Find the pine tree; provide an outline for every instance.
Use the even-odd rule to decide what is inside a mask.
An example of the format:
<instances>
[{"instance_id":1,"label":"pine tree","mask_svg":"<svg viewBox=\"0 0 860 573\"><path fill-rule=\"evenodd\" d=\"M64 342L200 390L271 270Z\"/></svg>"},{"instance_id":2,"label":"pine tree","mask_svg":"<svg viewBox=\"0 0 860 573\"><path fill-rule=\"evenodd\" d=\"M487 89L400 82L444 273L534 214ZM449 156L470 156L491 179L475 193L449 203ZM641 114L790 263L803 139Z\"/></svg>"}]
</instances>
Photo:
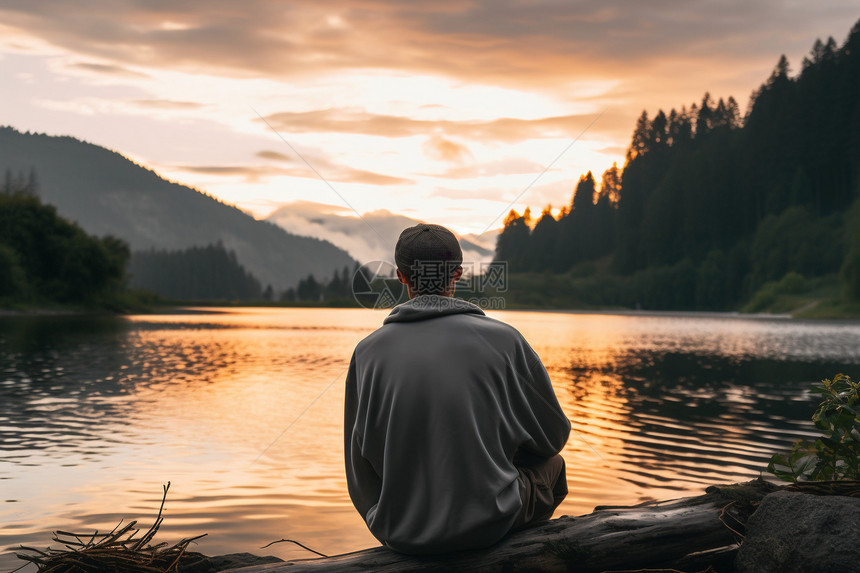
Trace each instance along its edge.
<instances>
[{"instance_id":1,"label":"pine tree","mask_svg":"<svg viewBox=\"0 0 860 573\"><path fill-rule=\"evenodd\" d=\"M595 180L590 170L579 179L572 201L572 210L574 213L578 212L582 214L589 211L593 208L596 194L595 185Z\"/></svg>"},{"instance_id":2,"label":"pine tree","mask_svg":"<svg viewBox=\"0 0 860 573\"><path fill-rule=\"evenodd\" d=\"M632 138L631 144L627 151L626 160L629 162L637 157L645 155L649 150L649 144L651 137L651 126L647 113L644 109L637 121Z\"/></svg>"}]
</instances>

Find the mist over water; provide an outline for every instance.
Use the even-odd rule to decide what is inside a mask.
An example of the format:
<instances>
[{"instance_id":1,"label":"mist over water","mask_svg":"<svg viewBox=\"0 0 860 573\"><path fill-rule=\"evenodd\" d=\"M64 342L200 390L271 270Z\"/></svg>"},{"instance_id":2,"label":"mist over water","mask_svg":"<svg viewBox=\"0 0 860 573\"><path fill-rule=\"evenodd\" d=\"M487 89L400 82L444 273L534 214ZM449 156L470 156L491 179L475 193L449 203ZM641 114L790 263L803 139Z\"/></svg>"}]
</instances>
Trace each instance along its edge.
<instances>
[{"instance_id":1,"label":"mist over water","mask_svg":"<svg viewBox=\"0 0 860 573\"><path fill-rule=\"evenodd\" d=\"M157 513L164 483L171 481L164 523L157 538L168 542L208 532L195 549L210 554L246 551L292 558L310 556L284 544L260 551L261 545L283 538L296 539L324 553L338 553L376 545L348 499L342 461L342 407L345 372L355 343L380 326L387 312L352 309L232 309L182 314L121 317L0 317L0 550L0 569L21 564L9 552L20 544L47 547L51 530L109 531L124 517L148 528ZM860 323L813 322L728 316L632 315L513 312L491 312L492 316L518 327L543 359L574 430L565 449L570 495L555 515L588 513L597 505L619 505L698 494L708 485L752 479L764 470L771 454L787 447L796 437L816 435L810 419L816 400L807 392L811 383L839 372L860 376Z\"/></svg>"}]
</instances>

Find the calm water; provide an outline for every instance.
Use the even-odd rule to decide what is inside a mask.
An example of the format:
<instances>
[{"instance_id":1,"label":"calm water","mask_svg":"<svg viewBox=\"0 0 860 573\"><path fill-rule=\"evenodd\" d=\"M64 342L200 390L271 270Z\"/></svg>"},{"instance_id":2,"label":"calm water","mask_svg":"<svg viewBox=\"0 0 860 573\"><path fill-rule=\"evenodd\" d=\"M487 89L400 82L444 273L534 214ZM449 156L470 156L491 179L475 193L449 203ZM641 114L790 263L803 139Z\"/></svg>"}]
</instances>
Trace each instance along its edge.
<instances>
[{"instance_id":1,"label":"calm water","mask_svg":"<svg viewBox=\"0 0 860 573\"><path fill-rule=\"evenodd\" d=\"M239 309L226 311L125 317L0 317L0 552L0 571L22 563L7 552L21 544L47 547L52 529L86 531L111 529L124 517L148 527L159 507L162 484L172 482L159 539L170 542L208 532L196 549L211 554L244 551L275 554L287 559L307 555L283 543L261 552L259 546L283 538L296 539L330 555L376 545L348 500L342 465L342 387L354 344L381 324L385 311L317 309ZM489 313L517 327L542 357L575 430L566 448L570 494L557 515L589 513L595 505L622 504L699 494L706 485L752 479L766 466L769 456L795 439L815 433L809 420L814 402L807 391L811 382L840 372L860 376L860 324L797 321L726 316L615 315L515 312Z\"/></svg>"}]
</instances>

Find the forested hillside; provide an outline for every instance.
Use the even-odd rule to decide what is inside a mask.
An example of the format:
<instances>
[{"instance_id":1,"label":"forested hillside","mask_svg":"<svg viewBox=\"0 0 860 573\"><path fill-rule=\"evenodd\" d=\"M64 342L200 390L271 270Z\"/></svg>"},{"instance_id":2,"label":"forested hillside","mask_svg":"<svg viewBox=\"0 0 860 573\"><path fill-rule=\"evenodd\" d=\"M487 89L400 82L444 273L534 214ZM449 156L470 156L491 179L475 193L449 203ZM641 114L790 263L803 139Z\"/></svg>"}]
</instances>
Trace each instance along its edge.
<instances>
[{"instance_id":1,"label":"forested hillside","mask_svg":"<svg viewBox=\"0 0 860 573\"><path fill-rule=\"evenodd\" d=\"M611 305L657 309L731 309L743 304L768 283L785 280L799 288L811 277L840 277L846 298L860 301L860 51L860 21L841 46L835 40L817 41L795 74L783 55L768 79L752 95L745 115L734 97L715 100L708 94L697 104L651 115L644 110L637 122L623 168L612 167L597 182L590 172L579 179L570 205L556 218L546 210L535 223L529 214L510 213L498 241L496 259L508 262L511 272L552 273L540 283L530 281L528 289L541 291L558 304ZM530 296L520 292L522 303Z\"/></svg>"},{"instance_id":2,"label":"forested hillside","mask_svg":"<svg viewBox=\"0 0 860 573\"><path fill-rule=\"evenodd\" d=\"M51 304L116 307L126 303L120 299L125 293L125 265L129 255L128 245L114 237L95 238L88 235L77 225L58 216L53 206L43 205L28 186L13 186L8 179L0 189L0 304L6 306L23 304L29 306Z\"/></svg>"},{"instance_id":3,"label":"forested hillside","mask_svg":"<svg viewBox=\"0 0 860 573\"><path fill-rule=\"evenodd\" d=\"M133 251L162 250L178 250L220 242L229 250L235 252L239 262L261 281L279 291L296 286L300 279L313 272L317 277L330 277L334 269L355 263L345 251L325 241L291 234L274 224L257 220L237 208L223 203L199 191L164 179L154 172L132 162L118 153L71 137L56 137L43 134L21 133L10 127L0 127L0 173L11 179L28 178L34 172L39 195L44 202L55 206L60 215L77 223L87 232L98 236L113 235L125 240Z\"/></svg>"}]
</instances>

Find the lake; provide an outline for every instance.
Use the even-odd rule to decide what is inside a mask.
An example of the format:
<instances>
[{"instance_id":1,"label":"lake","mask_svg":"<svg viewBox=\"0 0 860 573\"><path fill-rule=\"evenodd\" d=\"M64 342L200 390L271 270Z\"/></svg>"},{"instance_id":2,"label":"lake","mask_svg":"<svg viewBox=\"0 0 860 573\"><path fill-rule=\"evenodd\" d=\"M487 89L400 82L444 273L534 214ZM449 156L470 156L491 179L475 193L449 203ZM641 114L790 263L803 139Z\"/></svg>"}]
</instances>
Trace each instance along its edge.
<instances>
[{"instance_id":1,"label":"lake","mask_svg":"<svg viewBox=\"0 0 860 573\"><path fill-rule=\"evenodd\" d=\"M380 326L388 311L357 309L248 309L194 309L174 314L130 316L0 316L0 551L0 570L23 564L10 553L20 544L47 547L52 529L82 532L111 530L121 520L137 519L145 531L156 517L164 483L172 482L158 540L171 542L208 532L194 549L209 554L248 552L294 558L313 556L288 543L261 550L261 545L287 537L332 555L377 545L348 499L342 459L343 383L355 343ZM495 311L487 313L520 329L544 361L574 429L565 449L570 495L555 515L588 513L597 505L621 505L700 494L706 485L749 480L761 475L772 453L786 449L796 438L817 435L810 421L816 400L808 391L811 383L839 372L860 376L860 323L794 320L730 315L631 314Z\"/></svg>"}]
</instances>

